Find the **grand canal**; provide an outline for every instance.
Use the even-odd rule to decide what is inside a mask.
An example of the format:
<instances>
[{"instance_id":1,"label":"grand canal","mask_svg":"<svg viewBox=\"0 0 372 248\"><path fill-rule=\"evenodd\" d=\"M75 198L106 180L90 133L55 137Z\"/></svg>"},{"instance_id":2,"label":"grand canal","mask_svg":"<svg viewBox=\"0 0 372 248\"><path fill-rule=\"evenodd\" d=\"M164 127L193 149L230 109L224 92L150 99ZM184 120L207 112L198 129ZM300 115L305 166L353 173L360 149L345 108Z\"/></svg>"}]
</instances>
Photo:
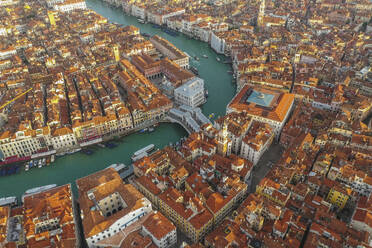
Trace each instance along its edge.
<instances>
[{"instance_id":1,"label":"grand canal","mask_svg":"<svg viewBox=\"0 0 372 248\"><path fill-rule=\"evenodd\" d=\"M76 179L102 169L114 163L122 162L129 165L132 153L141 148L149 144L153 143L158 149L170 143L174 143L188 134L181 127L175 124L161 124L156 128L155 132L149 133L137 133L124 137L118 142L118 146L112 149L104 148L94 148L94 154L90 156L80 153L58 157L55 162L48 166L40 169L32 169L26 173L22 168L21 173L14 175L0 178L0 197L11 196L16 196L20 197L27 189L53 183L60 185L72 182L75 194L76 188L74 183ZM112 22L120 24L137 26L143 32L153 35L158 35L167 39L179 48L187 53L191 56L197 56L201 59L199 61L191 60L191 64L198 68L200 75L205 81L206 87L209 92L208 102L202 108L204 114L208 115L214 113L216 117L224 114L226 106L233 96L235 92L235 87L232 82L232 78L228 71L231 70L230 66L217 61L216 59L217 55L209 48L208 44L190 39L182 35L175 37L169 35L158 29L153 28L151 24L139 24L136 18L127 16L119 9L110 7L99 0L87 0L88 7L105 17ZM207 55L208 59L202 57L203 54ZM226 58L221 57L221 62Z\"/></svg>"}]
</instances>

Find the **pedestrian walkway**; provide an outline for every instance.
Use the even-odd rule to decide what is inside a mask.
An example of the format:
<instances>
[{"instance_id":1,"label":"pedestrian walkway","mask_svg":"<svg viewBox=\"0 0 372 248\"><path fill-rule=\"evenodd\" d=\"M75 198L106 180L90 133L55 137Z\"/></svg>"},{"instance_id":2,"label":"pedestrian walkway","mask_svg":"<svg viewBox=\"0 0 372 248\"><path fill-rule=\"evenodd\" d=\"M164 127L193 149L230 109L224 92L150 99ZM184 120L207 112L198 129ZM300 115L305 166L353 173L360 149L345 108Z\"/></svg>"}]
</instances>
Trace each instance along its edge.
<instances>
[{"instance_id":1,"label":"pedestrian walkway","mask_svg":"<svg viewBox=\"0 0 372 248\"><path fill-rule=\"evenodd\" d=\"M188 106L184 105L182 105L176 108L172 108L169 112L168 116L164 119L167 121L180 124L189 134L193 132L198 132L200 131L200 127L205 124L210 124L211 122L202 112L200 108L192 108Z\"/></svg>"}]
</instances>

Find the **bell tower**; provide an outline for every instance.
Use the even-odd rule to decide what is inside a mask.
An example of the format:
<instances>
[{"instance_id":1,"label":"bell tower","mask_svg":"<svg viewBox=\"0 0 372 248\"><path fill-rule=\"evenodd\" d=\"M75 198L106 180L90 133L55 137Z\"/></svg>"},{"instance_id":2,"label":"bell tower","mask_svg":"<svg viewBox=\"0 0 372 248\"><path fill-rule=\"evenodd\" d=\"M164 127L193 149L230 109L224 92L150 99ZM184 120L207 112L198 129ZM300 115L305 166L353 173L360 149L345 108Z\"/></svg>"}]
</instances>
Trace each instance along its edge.
<instances>
[{"instance_id":1,"label":"bell tower","mask_svg":"<svg viewBox=\"0 0 372 248\"><path fill-rule=\"evenodd\" d=\"M217 138L217 143L218 141L217 148L217 153L221 155L222 156L229 156L231 153L231 141L228 136L228 133L227 128L228 124L225 120L223 124L222 130L219 131Z\"/></svg>"},{"instance_id":2,"label":"bell tower","mask_svg":"<svg viewBox=\"0 0 372 248\"><path fill-rule=\"evenodd\" d=\"M264 26L264 22L263 19L265 15L265 0L261 0L261 2L259 10L258 18L257 23L258 21L258 26Z\"/></svg>"},{"instance_id":3,"label":"bell tower","mask_svg":"<svg viewBox=\"0 0 372 248\"><path fill-rule=\"evenodd\" d=\"M120 59L119 49L118 45L114 45L116 46L113 46L113 49L115 60L117 63Z\"/></svg>"}]
</instances>

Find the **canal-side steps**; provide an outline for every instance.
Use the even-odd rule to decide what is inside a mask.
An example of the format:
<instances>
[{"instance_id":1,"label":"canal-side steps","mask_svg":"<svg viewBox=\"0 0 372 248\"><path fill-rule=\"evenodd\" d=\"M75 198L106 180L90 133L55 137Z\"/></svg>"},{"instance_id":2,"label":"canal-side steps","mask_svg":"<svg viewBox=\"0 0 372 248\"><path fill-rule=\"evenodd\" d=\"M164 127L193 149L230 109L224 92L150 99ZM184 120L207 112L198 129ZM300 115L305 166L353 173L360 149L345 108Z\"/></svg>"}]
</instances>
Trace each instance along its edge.
<instances>
[{"instance_id":1,"label":"canal-side steps","mask_svg":"<svg viewBox=\"0 0 372 248\"><path fill-rule=\"evenodd\" d=\"M188 133L189 134L193 132L198 132L200 131L200 127L205 124L211 124L211 122L202 112L200 108L194 108L184 105L182 105L176 108L172 108L169 112L168 115L164 120L168 122L180 124Z\"/></svg>"}]
</instances>

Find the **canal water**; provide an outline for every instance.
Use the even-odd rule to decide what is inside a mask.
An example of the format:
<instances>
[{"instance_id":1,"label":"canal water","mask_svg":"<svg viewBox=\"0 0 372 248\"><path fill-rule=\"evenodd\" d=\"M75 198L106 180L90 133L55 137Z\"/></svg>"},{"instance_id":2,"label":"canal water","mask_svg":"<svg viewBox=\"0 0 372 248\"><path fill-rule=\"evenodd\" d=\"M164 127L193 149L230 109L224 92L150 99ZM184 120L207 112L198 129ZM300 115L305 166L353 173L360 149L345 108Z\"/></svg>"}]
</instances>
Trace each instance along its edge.
<instances>
[{"instance_id":1,"label":"canal water","mask_svg":"<svg viewBox=\"0 0 372 248\"><path fill-rule=\"evenodd\" d=\"M187 135L186 131L177 124L166 124L161 124L151 133L138 133L126 136L115 142L119 145L113 149L93 147L94 154L88 155L79 152L74 154L61 157L57 157L56 161L50 165L41 169L35 168L25 172L23 167L20 173L5 177L0 177L0 197L11 196L16 196L20 197L26 190L31 188L54 183L60 185L68 183L72 183L74 192L76 196L75 180L105 168L111 164L116 163L124 163L129 165L131 163L130 158L133 152L147 145L152 143L159 149L170 143L175 143L181 138ZM87 0L87 6L108 19L109 21L120 24L129 25L133 25L139 27L141 32L164 37L180 49L186 52L191 56L197 56L201 59L198 61L191 59L190 64L198 68L200 75L205 81L205 85L209 92L209 97L207 103L202 107L203 113L207 116L214 113L216 118L225 114L226 106L235 94L235 86L232 82L232 76L227 72L231 69L229 65L216 61L218 55L223 62L226 58L213 52L206 43L190 39L183 35L175 37L169 35L158 29L153 28L151 24L142 24L138 23L136 18L127 16L119 9L111 7L107 5L99 0ZM202 57L202 55L208 55L207 59ZM128 172L132 171L131 167Z\"/></svg>"}]
</instances>

